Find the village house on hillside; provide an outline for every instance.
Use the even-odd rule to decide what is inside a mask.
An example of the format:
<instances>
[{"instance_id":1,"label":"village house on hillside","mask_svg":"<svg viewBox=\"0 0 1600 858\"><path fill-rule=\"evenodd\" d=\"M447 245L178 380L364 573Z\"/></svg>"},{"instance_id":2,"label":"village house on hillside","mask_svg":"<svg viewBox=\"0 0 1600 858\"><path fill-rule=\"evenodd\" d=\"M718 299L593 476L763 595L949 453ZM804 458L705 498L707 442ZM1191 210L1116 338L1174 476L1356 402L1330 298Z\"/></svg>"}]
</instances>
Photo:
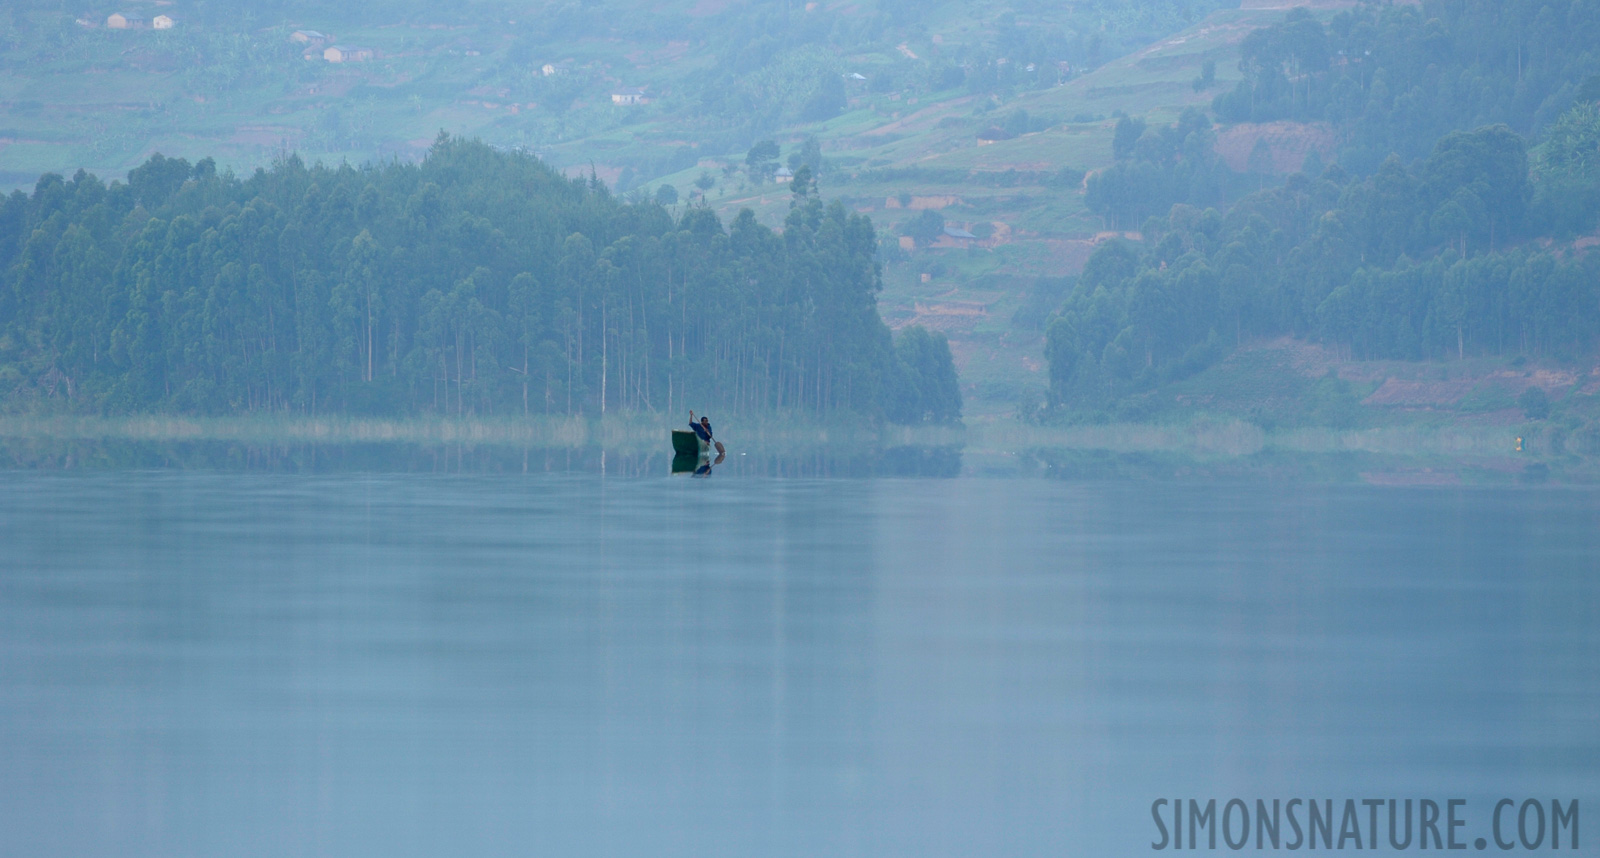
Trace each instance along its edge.
<instances>
[{"instance_id":1,"label":"village house on hillside","mask_svg":"<svg viewBox=\"0 0 1600 858\"><path fill-rule=\"evenodd\" d=\"M318 31L312 30L297 30L292 33L289 38L292 43L303 44L315 47L325 44L331 40L331 37Z\"/></svg>"},{"instance_id":2,"label":"village house on hillside","mask_svg":"<svg viewBox=\"0 0 1600 858\"><path fill-rule=\"evenodd\" d=\"M373 49L365 47L344 45L334 45L327 48L323 51L323 58L330 63L361 62L372 60L375 55Z\"/></svg>"},{"instance_id":3,"label":"village house on hillside","mask_svg":"<svg viewBox=\"0 0 1600 858\"><path fill-rule=\"evenodd\" d=\"M152 19L153 28L158 30L167 29L172 29L175 23L173 19L166 15L159 15Z\"/></svg>"},{"instance_id":4,"label":"village house on hillside","mask_svg":"<svg viewBox=\"0 0 1600 858\"><path fill-rule=\"evenodd\" d=\"M132 13L114 13L107 17L106 26L110 29L144 29L149 27L147 19L140 15Z\"/></svg>"},{"instance_id":5,"label":"village house on hillside","mask_svg":"<svg viewBox=\"0 0 1600 858\"><path fill-rule=\"evenodd\" d=\"M635 105L648 103L644 89L639 87L625 87L612 91L611 98L614 104L621 105Z\"/></svg>"},{"instance_id":6,"label":"village house on hillside","mask_svg":"<svg viewBox=\"0 0 1600 858\"><path fill-rule=\"evenodd\" d=\"M546 63L541 68L542 75L547 77L552 76L567 75L570 71L570 67L564 63Z\"/></svg>"},{"instance_id":7,"label":"village house on hillside","mask_svg":"<svg viewBox=\"0 0 1600 858\"><path fill-rule=\"evenodd\" d=\"M996 142L1013 139L1014 135L996 126L992 126L979 132L976 136L980 146L992 144Z\"/></svg>"}]
</instances>

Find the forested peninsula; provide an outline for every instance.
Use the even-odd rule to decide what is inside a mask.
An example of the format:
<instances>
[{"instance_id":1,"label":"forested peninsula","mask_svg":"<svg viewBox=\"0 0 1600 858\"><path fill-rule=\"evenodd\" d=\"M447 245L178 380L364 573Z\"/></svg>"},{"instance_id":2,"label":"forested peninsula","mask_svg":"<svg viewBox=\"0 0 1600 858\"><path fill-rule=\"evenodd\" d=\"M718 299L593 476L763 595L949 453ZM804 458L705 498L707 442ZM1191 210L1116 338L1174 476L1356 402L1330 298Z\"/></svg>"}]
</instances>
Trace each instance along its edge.
<instances>
[{"instance_id":1,"label":"forested peninsula","mask_svg":"<svg viewBox=\"0 0 1600 858\"><path fill-rule=\"evenodd\" d=\"M780 233L760 224L747 210L725 227L709 210L619 201L596 179L568 179L532 157L441 134L425 159L416 164L309 166L291 154L245 178L217 170L212 162L152 157L120 183L85 174L42 176L31 195L16 191L0 207L0 409L12 412L229 415L260 413L494 417L683 411L688 408L851 416L904 423L959 420L961 402L949 349L942 335L910 328L896 344L877 311L876 237L869 219L819 199L808 176L796 176L793 205Z\"/></svg>"}]
</instances>

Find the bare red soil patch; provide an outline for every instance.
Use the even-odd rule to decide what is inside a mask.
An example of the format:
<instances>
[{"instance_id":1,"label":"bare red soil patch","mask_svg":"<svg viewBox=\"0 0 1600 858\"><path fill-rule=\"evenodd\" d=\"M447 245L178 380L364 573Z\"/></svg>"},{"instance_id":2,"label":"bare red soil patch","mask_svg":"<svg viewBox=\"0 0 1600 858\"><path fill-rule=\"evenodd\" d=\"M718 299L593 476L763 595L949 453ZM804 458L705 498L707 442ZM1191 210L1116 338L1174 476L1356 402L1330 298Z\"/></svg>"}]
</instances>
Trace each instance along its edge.
<instances>
[{"instance_id":1,"label":"bare red soil patch","mask_svg":"<svg viewBox=\"0 0 1600 858\"><path fill-rule=\"evenodd\" d=\"M1247 172L1250 155L1259 140L1265 140L1272 152L1273 172L1279 174L1293 173L1300 170L1308 153L1314 149L1326 161L1330 161L1335 151L1335 138L1331 127L1321 123L1299 123L1287 121L1278 121L1267 123L1242 123L1220 130L1215 149L1232 170Z\"/></svg>"}]
</instances>

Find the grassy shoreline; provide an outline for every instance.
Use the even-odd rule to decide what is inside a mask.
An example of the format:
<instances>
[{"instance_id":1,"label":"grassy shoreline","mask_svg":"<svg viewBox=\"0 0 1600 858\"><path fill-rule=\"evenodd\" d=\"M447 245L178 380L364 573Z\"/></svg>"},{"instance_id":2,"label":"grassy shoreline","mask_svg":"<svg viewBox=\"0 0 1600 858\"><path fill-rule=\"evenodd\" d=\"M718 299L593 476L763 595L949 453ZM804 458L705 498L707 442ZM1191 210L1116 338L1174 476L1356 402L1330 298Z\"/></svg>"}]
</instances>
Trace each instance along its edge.
<instances>
[{"instance_id":1,"label":"grassy shoreline","mask_svg":"<svg viewBox=\"0 0 1600 858\"><path fill-rule=\"evenodd\" d=\"M138 415L122 417L55 415L0 415L0 439L60 441L225 442L271 445L411 444L416 445L472 445L543 449L603 448L627 452L669 451L668 431L687 424L687 417L671 419L661 415L625 413L596 417L477 419L390 419L341 416L303 417L282 416L196 417L173 415ZM967 434L963 426L918 427L874 426L864 422L839 421L827 422L781 415L731 416L717 422L719 437L744 449L756 450L827 445L944 446L961 443Z\"/></svg>"},{"instance_id":2,"label":"grassy shoreline","mask_svg":"<svg viewBox=\"0 0 1600 858\"><path fill-rule=\"evenodd\" d=\"M1349 453L1415 457L1500 458L1516 454L1516 439L1523 436L1526 455L1529 435L1513 426L1464 425L1460 426L1399 425L1353 429L1326 427L1304 427L1268 430L1244 419L1199 417L1188 421L1172 423L1111 423L1061 427L1038 426L1014 422L998 422L975 431L979 446L1012 449L1060 449L1101 450L1117 453L1177 453L1224 458L1247 457L1265 453L1297 453L1314 454Z\"/></svg>"},{"instance_id":3,"label":"grassy shoreline","mask_svg":"<svg viewBox=\"0 0 1600 858\"><path fill-rule=\"evenodd\" d=\"M1387 456L1498 459L1542 454L1539 427L1482 424L1432 425L1416 423L1363 428L1300 427L1268 430L1244 419L1199 416L1186 421L1155 423L1126 422L1047 427L1013 420L995 420L964 426L876 426L863 422L823 422L774 414L756 417L731 416L719 421L719 436L743 450L763 450L828 446L960 446L973 453L1016 453L1031 450L1095 450L1116 453L1175 453L1206 457L1234 458L1269 453L1359 453ZM65 441L226 442L272 445L406 444L425 445L475 445L544 449L597 448L642 453L666 449L668 430L681 424L657 414L612 414L602 418L454 419L385 419L339 416L305 417L273 416L219 417L140 415L121 417L53 415L0 416L0 439ZM1523 451L1517 451L1517 438L1524 438Z\"/></svg>"}]
</instances>

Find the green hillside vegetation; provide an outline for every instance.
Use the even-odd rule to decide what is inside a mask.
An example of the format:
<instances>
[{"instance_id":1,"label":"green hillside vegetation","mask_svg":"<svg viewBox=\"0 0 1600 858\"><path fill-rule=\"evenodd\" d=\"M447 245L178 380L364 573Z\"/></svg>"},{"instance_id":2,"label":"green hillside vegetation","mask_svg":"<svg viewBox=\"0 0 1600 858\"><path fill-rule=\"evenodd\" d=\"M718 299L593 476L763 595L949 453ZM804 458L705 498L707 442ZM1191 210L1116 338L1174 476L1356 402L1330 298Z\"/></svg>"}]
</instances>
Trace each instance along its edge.
<instances>
[{"instance_id":1,"label":"green hillside vegetation","mask_svg":"<svg viewBox=\"0 0 1600 858\"><path fill-rule=\"evenodd\" d=\"M829 121L867 94L913 101L954 90L1002 96L1056 84L1063 73L1058 63L1088 69L1185 25L1222 4L1213 0L1162 0L1131 9L1120 3L1043 4L912 2L778 4L676 0L644 6L632 0L573 3L327 3L184 0L160 5L134 0L122 10L175 18L170 30L108 30L102 12L67 13L55 0L19 0L0 9L0 102L8 106L0 170L14 185L27 185L43 170L123 172L158 150L170 156L215 157L221 166L249 170L288 147L310 161L420 156L438 130L535 150L560 167L598 165L613 184L625 168L639 182L741 152L758 139L802 124ZM312 28L378 52L370 62L334 64L322 61L319 48L289 41L296 28ZM610 97L620 87L643 87L645 104L615 105Z\"/></svg>"},{"instance_id":2,"label":"green hillside vegetation","mask_svg":"<svg viewBox=\"0 0 1600 858\"><path fill-rule=\"evenodd\" d=\"M1200 368L1233 346L1253 338L1287 333L1315 336L1357 357L1412 359L1518 354L1573 360L1593 349L1600 326L1600 256L1574 258L1524 245L1494 248L1496 226L1501 242L1523 228L1527 201L1535 195L1521 138L1502 125L1450 134L1415 171L1392 159L1373 177L1355 182L1336 166L1315 179L1299 174L1281 187L1249 196L1225 215L1180 204L1167 216L1146 222L1144 243L1109 242L1094 253L1049 335L1052 390L1058 402L1113 396Z\"/></svg>"},{"instance_id":3,"label":"green hillside vegetation","mask_svg":"<svg viewBox=\"0 0 1600 858\"><path fill-rule=\"evenodd\" d=\"M1083 207L1082 171L1109 163L1107 144L1117 110L1175 117L1182 106L1202 105L1238 75L1223 59L1250 28L1276 19L1276 13L1219 9L1221 0L1047 4L1010 3L727 4L671 0L642 12L625 2L524 7L516 4L250 4L180 1L142 11L169 13L179 21L174 31L112 31L80 28L52 2L14 4L0 11L0 34L12 48L0 57L0 101L11 105L0 140L0 179L30 188L41 171L123 174L156 151L248 172L293 150L309 163L419 158L440 128L503 148L530 151L571 175L595 173L616 191L713 208L727 222L746 207L774 228L787 216L789 193L744 160L752 143L774 138L784 165L815 139L823 156L813 169L828 195L873 218L884 243L883 312L895 327L918 323L947 332L962 366L963 388L1004 412L1021 393L1043 389L1039 332L1008 325L1038 276L1076 271L1104 222ZM982 248L941 245L899 255L893 239L908 209L885 202L903 197L917 210L931 203L984 237ZM287 36L296 27L313 27L380 52L374 62L337 65L303 57ZM823 66L837 72L845 102L817 100ZM649 104L611 105L609 93L621 86L644 86ZM1017 136L980 146L979 134L992 126ZM1208 59L1216 70L1211 89L1193 87ZM962 313L929 315L953 300Z\"/></svg>"},{"instance_id":4,"label":"green hillside vegetation","mask_svg":"<svg viewBox=\"0 0 1600 858\"><path fill-rule=\"evenodd\" d=\"M1244 77L1232 90L1214 98L1215 113L1222 121L1323 120L1339 127L1343 140L1339 163L1359 175L1374 171L1392 153L1407 161L1427 156L1434 140L1456 130L1503 122L1524 135L1541 130L1574 103L1579 87L1600 66L1600 10L1573 0L1507 0L1493 3L1437 2L1420 5L1367 6L1335 15L1323 25L1304 9L1290 11L1281 22L1252 32L1240 45L1238 66Z\"/></svg>"},{"instance_id":5,"label":"green hillside vegetation","mask_svg":"<svg viewBox=\"0 0 1600 858\"><path fill-rule=\"evenodd\" d=\"M566 179L536 159L441 135L421 165L310 167L292 156L242 179L203 161L155 157L110 186L81 171L70 180L46 174L31 196L16 191L0 208L0 410L23 412L230 414L263 413L491 417L678 411L690 406L758 413L844 414L910 423L956 421L962 405L943 337L908 329L897 350L876 309L875 235L870 220L822 201L800 180L781 236L744 214L725 228L712 211L696 207L675 218L656 203L624 204L594 180Z\"/></svg>"},{"instance_id":6,"label":"green hillside vegetation","mask_svg":"<svg viewBox=\"0 0 1600 858\"><path fill-rule=\"evenodd\" d=\"M632 206L659 202L676 219L703 205L731 224L748 208L757 222L782 230L794 196L777 171L807 167L826 196L873 220L882 272L879 311L893 329L919 325L946 336L969 411L996 417L1047 394L1061 414L1094 414L1215 365L1239 345L1285 334L1319 340L1352 358L1577 360L1593 346L1531 318L1497 278L1519 271L1525 301L1584 274L1581 246L1600 209L1593 142L1600 137L1585 84L1596 71L1596 14L1583 1L1368 3L1346 10L1235 9L1232 2L922 3L765 4L672 0L643 12L626 2L528 5L494 3L252 4L176 2L176 31L110 32L76 27L50 2L0 9L0 39L9 39L0 84L11 132L0 137L0 172L29 187L40 171L82 163L118 175L157 149L249 169L298 150L307 163L417 158L441 127L511 151L529 152L570 175L596 176ZM1504 177L1431 158L1446 136L1502 124L1521 140L1529 180L1506 198ZM1045 337L1053 315L1081 328L1093 293L1077 275L1094 253L1133 255L1132 277L1106 286L1093 312L1107 333ZM380 50L377 62L339 66L304 58L286 39L293 27L314 27ZM1305 278L1332 215L1351 233L1337 259ZM1160 344L1120 363L1106 351L1128 329ZM176 38L228 62L172 62ZM1181 319L1174 329L1140 334L1143 312ZM648 104L612 105L611 91L643 86ZM967 239L927 232L935 216ZM1172 236L1210 269L1169 251ZM1078 378L1051 372L1070 354ZM1249 284L1217 268L1248 268ZM1439 156L1473 158L1469 144ZM1163 282L1146 295L1130 285Z\"/></svg>"},{"instance_id":7,"label":"green hillside vegetation","mask_svg":"<svg viewBox=\"0 0 1600 858\"><path fill-rule=\"evenodd\" d=\"M1390 157L1405 165L1429 156L1438 139L1452 132L1501 123L1531 140L1549 134L1554 142L1544 172L1577 169L1576 182L1546 181L1533 219L1523 221L1525 198L1488 198L1467 187L1443 217L1473 220L1472 231L1508 240L1508 218L1526 235L1581 232L1593 226L1594 207L1583 205L1591 187L1583 117L1567 112L1600 99L1600 82L1585 94L1579 84L1599 71L1600 16L1580 3L1519 2L1503 4L1439 4L1424 11L1412 6L1363 6L1320 21L1305 9L1290 10L1281 21L1251 31L1239 44L1237 64L1243 78L1211 102L1216 117L1223 122L1313 121L1331 129L1339 140L1337 163L1349 174L1363 177L1378 171ZM1191 107L1173 125L1129 117L1118 122L1111 149L1117 163L1089 181L1087 206L1112 224L1136 230L1146 217L1163 214L1175 203L1226 208L1240 177L1220 161L1211 120ZM1270 144L1259 137L1243 172L1263 180L1275 172ZM1310 174L1321 173L1323 156L1312 149Z\"/></svg>"},{"instance_id":8,"label":"green hillside vegetation","mask_svg":"<svg viewBox=\"0 0 1600 858\"><path fill-rule=\"evenodd\" d=\"M1143 216L1141 240L1103 243L1089 259L1047 332L1051 403L1061 417L1150 413L1154 403L1196 400L1183 383L1245 344L1284 335L1319 341L1347 360L1459 361L1486 358L1572 365L1593 356L1600 333L1600 256L1553 240L1582 235L1600 221L1600 175L1595 164L1600 88L1592 30L1600 21L1580 3L1513 9L1522 21L1546 20L1555 6L1569 33L1538 43L1549 50L1518 52L1531 31L1507 27L1495 5L1441 4L1428 19L1413 8L1365 8L1336 15L1325 24L1299 10L1248 37L1241 48L1246 79L1215 101L1219 115L1250 108L1253 119L1299 113L1337 120L1344 144L1333 167L1310 163L1286 182L1221 206L1226 177L1206 139L1213 132L1206 116L1187 111L1171 126L1122 121L1112 143L1117 165L1090 180L1088 204L1116 222L1131 223ZM1543 386L1522 398L1448 398L1467 412L1517 407L1534 419L1549 415ZM1322 416L1357 419L1347 406L1365 397L1341 381L1305 382L1299 399L1345 403ZM1448 83L1455 91L1420 114L1414 104ZM1354 172L1370 162L1374 144L1393 150L1369 176ZM1418 161L1402 156L1419 150L1418 136L1443 128ZM1486 118L1516 123L1459 129ZM1575 400L1569 407L1585 415L1595 409ZM1330 56L1363 58L1332 64Z\"/></svg>"}]
</instances>

